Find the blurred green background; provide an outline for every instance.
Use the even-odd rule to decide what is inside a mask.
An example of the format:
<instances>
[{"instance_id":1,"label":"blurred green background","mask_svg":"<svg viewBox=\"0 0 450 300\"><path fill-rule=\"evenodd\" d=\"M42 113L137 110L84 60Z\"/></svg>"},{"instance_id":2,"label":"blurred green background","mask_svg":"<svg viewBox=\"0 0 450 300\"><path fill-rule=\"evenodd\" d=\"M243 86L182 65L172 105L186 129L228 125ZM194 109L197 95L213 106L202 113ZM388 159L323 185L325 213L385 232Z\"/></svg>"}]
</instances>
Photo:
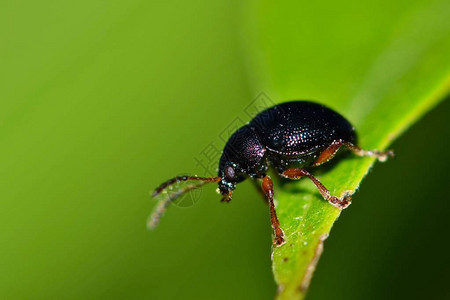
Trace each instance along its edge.
<instances>
[{"instance_id":1,"label":"blurred green background","mask_svg":"<svg viewBox=\"0 0 450 300\"><path fill-rule=\"evenodd\" d=\"M153 205L148 193L165 179L184 172L201 174L204 170L193 160L258 94L249 82L250 74L241 42L247 38L241 29L241 20L245 17L239 1L97 1L69 2L45 1L0 2L1 70L0 77L0 239L0 296L11 299L40 298L135 298L158 299L190 298L203 299L272 299L276 289L272 278L270 257L271 233L268 210L249 181L241 184L230 205L221 204L213 186L206 186L197 204L189 208L172 207L156 231L149 232L144 225ZM445 287L450 278L447 235L449 231L447 194L450 132L448 125L449 101L442 103L394 144L397 157L385 164L378 164L364 182L350 209L345 211L334 227L310 290L309 299L449 298L450 292Z\"/></svg>"}]
</instances>

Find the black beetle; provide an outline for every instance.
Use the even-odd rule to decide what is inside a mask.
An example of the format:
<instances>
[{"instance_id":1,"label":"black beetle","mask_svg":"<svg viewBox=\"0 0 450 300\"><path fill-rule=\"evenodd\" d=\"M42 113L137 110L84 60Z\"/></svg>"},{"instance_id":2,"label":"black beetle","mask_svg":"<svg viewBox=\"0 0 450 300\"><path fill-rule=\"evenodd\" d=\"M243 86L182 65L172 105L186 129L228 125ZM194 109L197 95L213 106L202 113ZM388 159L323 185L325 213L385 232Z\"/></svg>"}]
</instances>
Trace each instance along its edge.
<instances>
[{"instance_id":1,"label":"black beetle","mask_svg":"<svg viewBox=\"0 0 450 300\"><path fill-rule=\"evenodd\" d=\"M158 222L161 215L169 203L185 192L209 182L217 182L219 186L219 191L223 196L222 201L229 202L232 197L232 192L238 183L249 177L253 179L262 181L262 189L270 205L271 221L275 236L274 244L278 246L284 244L284 235L278 221L273 198L273 182L266 174L270 165L283 177L296 180L307 176L316 186L323 197L331 204L341 209L345 208L350 204L351 196L338 197L331 195L329 191L318 179L308 172L306 168L318 166L332 159L338 150L343 146L360 156L375 156L382 162L389 156L394 156L392 151L364 150L356 146L357 140L355 129L344 117L323 105L307 101L292 101L273 106L261 112L246 125L238 129L229 139L222 153L219 164L218 177L179 176L169 180L159 186L152 195L157 196L172 184L182 181L198 181L195 185L188 186L169 197L153 214L150 223L150 227L154 227Z\"/></svg>"}]
</instances>

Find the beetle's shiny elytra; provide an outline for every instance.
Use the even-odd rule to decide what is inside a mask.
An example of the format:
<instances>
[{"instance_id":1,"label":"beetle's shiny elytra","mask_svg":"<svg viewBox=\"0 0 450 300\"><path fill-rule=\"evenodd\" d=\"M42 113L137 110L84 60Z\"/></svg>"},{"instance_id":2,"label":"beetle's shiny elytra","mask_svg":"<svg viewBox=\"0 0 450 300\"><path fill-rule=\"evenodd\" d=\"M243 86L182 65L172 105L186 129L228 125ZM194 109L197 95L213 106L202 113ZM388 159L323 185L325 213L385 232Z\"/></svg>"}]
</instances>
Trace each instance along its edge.
<instances>
[{"instance_id":1,"label":"beetle's shiny elytra","mask_svg":"<svg viewBox=\"0 0 450 300\"><path fill-rule=\"evenodd\" d=\"M261 181L261 186L270 206L271 221L275 236L274 244L280 247L284 242L284 235L278 220L273 199L273 183L266 173L271 166L283 177L295 180L307 176L316 186L323 197L331 204L341 209L345 208L350 204L351 196L347 195L340 197L333 196L318 179L306 170L322 164L332 159L338 150L343 146L359 156L375 156L382 162L389 156L393 156L392 151L364 150L356 146L357 140L355 129L344 117L323 105L307 101L292 101L273 106L261 112L246 125L238 129L229 139L223 150L219 163L218 177L181 176L168 180L156 189L152 196L157 196L172 184L182 181L197 181L194 185L188 186L169 197L156 209L151 218L150 225L154 227L168 204L181 194L209 182L217 182L219 186L219 191L223 196L222 201L229 202L232 198L232 193L238 183L248 178Z\"/></svg>"}]
</instances>

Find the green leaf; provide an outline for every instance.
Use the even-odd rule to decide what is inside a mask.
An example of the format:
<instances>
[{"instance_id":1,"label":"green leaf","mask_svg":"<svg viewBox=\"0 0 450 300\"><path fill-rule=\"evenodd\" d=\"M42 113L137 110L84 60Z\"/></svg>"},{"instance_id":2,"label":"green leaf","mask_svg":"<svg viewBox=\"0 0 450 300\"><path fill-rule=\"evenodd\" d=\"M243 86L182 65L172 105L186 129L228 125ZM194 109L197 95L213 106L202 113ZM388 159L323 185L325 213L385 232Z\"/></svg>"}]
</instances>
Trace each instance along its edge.
<instances>
[{"instance_id":1,"label":"green leaf","mask_svg":"<svg viewBox=\"0 0 450 300\"><path fill-rule=\"evenodd\" d=\"M244 8L245 48L247 52L249 75L255 93L262 90L278 102L290 99L311 99L325 104L347 117L357 129L360 146L367 149L385 149L397 137L440 101L450 90L450 2L446 0L436 1L326 1L319 4L312 1L285 1L281 2L252 0ZM278 201L277 210L281 224L287 238L287 244L273 249L273 270L279 293L279 299L300 299L304 297L323 248L323 242L328 236L332 225L340 215L340 211L323 200L313 185L306 179L276 187L275 197ZM376 160L372 158L360 158L349 155L316 174L325 186L335 195L341 195L346 191L355 192ZM378 210L377 204L373 202L373 208ZM351 207L344 213L351 213ZM359 200L356 195L354 202Z\"/></svg>"}]
</instances>

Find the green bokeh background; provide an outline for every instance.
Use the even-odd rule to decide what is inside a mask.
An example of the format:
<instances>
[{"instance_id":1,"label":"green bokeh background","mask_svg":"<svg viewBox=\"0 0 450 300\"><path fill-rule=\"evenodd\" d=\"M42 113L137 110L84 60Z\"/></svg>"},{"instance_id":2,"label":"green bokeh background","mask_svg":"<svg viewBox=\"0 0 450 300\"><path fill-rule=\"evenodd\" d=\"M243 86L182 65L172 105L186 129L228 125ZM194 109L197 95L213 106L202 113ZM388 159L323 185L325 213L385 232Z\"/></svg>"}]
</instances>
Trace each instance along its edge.
<instances>
[{"instance_id":1,"label":"green bokeh background","mask_svg":"<svg viewBox=\"0 0 450 300\"><path fill-rule=\"evenodd\" d=\"M205 187L197 204L189 208L171 208L156 231L149 232L144 225L153 205L148 193L164 179L185 172L202 174L194 159L258 95L250 89L242 41L240 1L77 1L76 2L32 1L0 3L1 68L0 79L0 297L9 299L42 298L135 298L158 299L188 298L203 299L272 299L276 289L272 279L270 258L271 232L267 209L249 181L241 184L230 205L221 204L213 186ZM447 100L393 144L398 157L386 164L378 164L364 182L351 207L342 214L325 246L325 251L310 290L310 299L444 298L450 295L445 287L449 279L448 237L448 182L450 129L447 125L450 105Z\"/></svg>"}]
</instances>

